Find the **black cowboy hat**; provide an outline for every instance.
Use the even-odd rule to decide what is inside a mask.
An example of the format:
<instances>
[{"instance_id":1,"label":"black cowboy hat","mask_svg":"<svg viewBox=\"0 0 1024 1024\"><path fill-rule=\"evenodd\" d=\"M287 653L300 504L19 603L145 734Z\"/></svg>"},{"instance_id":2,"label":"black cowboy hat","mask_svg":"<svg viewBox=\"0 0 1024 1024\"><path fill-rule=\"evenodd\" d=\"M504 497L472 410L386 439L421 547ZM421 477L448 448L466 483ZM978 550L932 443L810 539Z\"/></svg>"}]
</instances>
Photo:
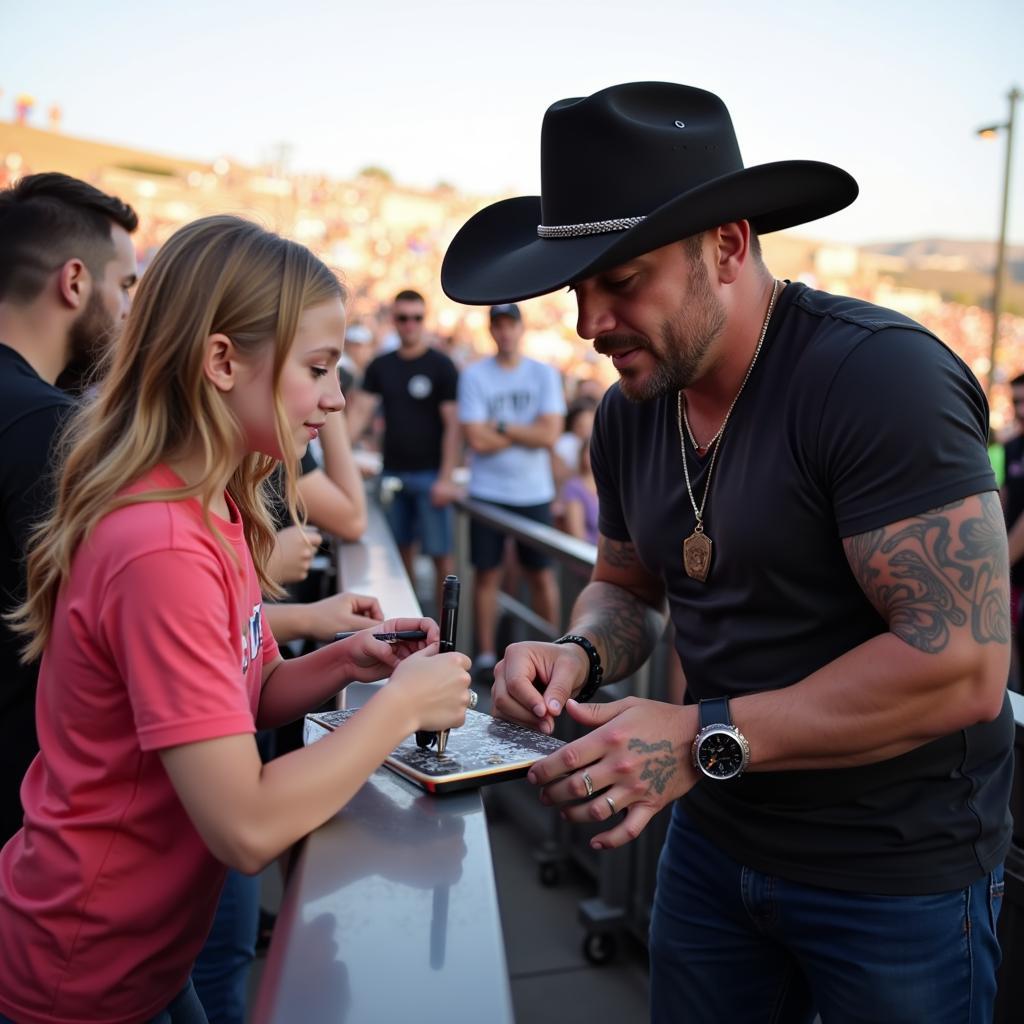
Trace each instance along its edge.
<instances>
[{"instance_id":1,"label":"black cowboy hat","mask_svg":"<svg viewBox=\"0 0 1024 1024\"><path fill-rule=\"evenodd\" d=\"M484 208L463 226L450 244L442 264L441 281L444 292L455 301L478 306L509 302L544 294L719 224L746 218L760 235L830 215L852 203L859 191L855 179L838 167L817 161L791 160L744 168L727 107L717 96L704 90L670 83L649 82L616 85L584 98L565 99L550 106L544 117L541 144L542 195L507 199Z\"/></svg>"}]
</instances>

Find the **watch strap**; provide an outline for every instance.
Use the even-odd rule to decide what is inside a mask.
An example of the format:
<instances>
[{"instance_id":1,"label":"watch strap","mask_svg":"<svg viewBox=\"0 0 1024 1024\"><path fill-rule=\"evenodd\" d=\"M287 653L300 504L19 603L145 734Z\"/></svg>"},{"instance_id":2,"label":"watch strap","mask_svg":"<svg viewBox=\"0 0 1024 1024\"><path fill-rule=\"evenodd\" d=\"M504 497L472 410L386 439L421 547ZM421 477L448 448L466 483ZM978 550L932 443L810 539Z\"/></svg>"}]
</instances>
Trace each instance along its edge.
<instances>
[{"instance_id":1,"label":"watch strap","mask_svg":"<svg viewBox=\"0 0 1024 1024\"><path fill-rule=\"evenodd\" d=\"M581 635L575 634L566 634L553 642L557 644L572 643L582 648L587 655L589 663L589 672L582 688L574 699L581 703L589 700L599 688L603 680L603 669L599 653L589 639Z\"/></svg>"},{"instance_id":2,"label":"watch strap","mask_svg":"<svg viewBox=\"0 0 1024 1024\"><path fill-rule=\"evenodd\" d=\"M718 697L699 701L699 725L701 730L711 725L720 724L728 726L732 725L731 717L728 704L728 698Z\"/></svg>"}]
</instances>

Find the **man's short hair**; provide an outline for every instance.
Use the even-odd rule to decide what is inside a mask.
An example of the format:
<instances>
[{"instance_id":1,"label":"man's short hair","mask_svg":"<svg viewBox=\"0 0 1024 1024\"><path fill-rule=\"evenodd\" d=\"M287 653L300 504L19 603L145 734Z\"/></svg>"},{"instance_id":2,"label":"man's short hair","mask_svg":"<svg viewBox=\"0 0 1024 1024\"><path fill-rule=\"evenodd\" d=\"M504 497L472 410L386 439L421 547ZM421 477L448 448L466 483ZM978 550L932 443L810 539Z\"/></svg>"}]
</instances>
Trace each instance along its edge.
<instances>
[{"instance_id":1,"label":"man's short hair","mask_svg":"<svg viewBox=\"0 0 1024 1024\"><path fill-rule=\"evenodd\" d=\"M0 301L31 302L42 291L49 276L71 258L80 258L94 277L100 277L115 253L110 224L117 224L131 234L138 225L137 215L128 204L80 180L61 173L49 172L25 176L16 185L0 191Z\"/></svg>"},{"instance_id":2,"label":"man's short hair","mask_svg":"<svg viewBox=\"0 0 1024 1024\"><path fill-rule=\"evenodd\" d=\"M423 296L415 290L410 289L406 289L399 292L395 297L394 303L411 301L414 302L419 302L425 305L425 300Z\"/></svg>"}]
</instances>

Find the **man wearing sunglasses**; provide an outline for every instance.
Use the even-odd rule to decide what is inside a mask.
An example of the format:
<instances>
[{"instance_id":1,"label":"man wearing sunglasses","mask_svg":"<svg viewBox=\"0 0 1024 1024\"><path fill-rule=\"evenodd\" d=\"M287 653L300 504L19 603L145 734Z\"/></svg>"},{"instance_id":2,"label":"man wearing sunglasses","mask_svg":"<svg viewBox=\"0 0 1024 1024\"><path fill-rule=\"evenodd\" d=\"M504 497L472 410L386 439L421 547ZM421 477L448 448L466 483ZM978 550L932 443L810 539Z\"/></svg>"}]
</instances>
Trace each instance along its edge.
<instances>
[{"instance_id":1,"label":"man wearing sunglasses","mask_svg":"<svg viewBox=\"0 0 1024 1024\"><path fill-rule=\"evenodd\" d=\"M387 507L389 521L409 576L413 579L413 560L418 548L433 559L438 585L453 569L453 521L450 503L456 492L451 477L461 458L461 439L456 400L458 372L450 359L429 344L425 328L425 300L414 290L401 290L394 299L392 316L400 347L374 359L367 367L361 389L349 397L349 423L352 438L361 436L379 406L384 416L383 475L397 477L403 484Z\"/></svg>"}]
</instances>

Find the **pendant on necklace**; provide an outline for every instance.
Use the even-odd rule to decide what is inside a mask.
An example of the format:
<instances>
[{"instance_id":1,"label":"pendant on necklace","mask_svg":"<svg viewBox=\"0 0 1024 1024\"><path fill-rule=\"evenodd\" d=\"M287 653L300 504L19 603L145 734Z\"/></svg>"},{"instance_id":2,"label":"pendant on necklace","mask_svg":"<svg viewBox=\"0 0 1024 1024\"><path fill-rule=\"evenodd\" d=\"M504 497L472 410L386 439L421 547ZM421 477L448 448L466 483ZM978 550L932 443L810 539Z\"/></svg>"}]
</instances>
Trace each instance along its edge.
<instances>
[{"instance_id":1,"label":"pendant on necklace","mask_svg":"<svg viewBox=\"0 0 1024 1024\"><path fill-rule=\"evenodd\" d=\"M712 551L712 542L703 531L701 524L694 531L683 543L683 564L686 574L691 578L703 583L707 578L709 573Z\"/></svg>"}]
</instances>

